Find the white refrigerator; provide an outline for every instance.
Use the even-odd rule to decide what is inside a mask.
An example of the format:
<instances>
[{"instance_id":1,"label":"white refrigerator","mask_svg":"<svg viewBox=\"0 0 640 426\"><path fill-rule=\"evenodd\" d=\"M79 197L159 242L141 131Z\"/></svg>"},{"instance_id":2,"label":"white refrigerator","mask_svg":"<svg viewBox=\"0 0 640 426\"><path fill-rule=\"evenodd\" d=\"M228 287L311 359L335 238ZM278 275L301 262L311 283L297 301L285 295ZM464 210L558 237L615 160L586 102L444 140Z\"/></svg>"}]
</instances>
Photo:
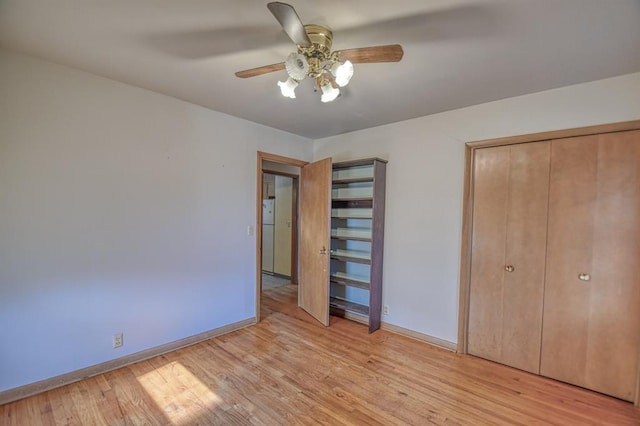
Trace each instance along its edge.
<instances>
[{"instance_id":1,"label":"white refrigerator","mask_svg":"<svg viewBox=\"0 0 640 426\"><path fill-rule=\"evenodd\" d=\"M274 269L274 234L275 200L271 199L263 199L262 226L262 271L273 273Z\"/></svg>"}]
</instances>

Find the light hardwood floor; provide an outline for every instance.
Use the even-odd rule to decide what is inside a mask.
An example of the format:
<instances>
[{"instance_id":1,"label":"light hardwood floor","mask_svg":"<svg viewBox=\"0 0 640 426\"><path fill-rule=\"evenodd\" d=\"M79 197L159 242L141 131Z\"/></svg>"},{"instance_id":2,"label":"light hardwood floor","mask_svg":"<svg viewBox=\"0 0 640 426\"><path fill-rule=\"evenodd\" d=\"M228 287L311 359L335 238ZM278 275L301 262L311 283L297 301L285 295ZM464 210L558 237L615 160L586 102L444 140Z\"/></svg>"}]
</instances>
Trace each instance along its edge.
<instances>
[{"instance_id":1,"label":"light hardwood floor","mask_svg":"<svg viewBox=\"0 0 640 426\"><path fill-rule=\"evenodd\" d=\"M278 275L274 275L267 273L262 272L262 289L263 291L290 284L291 282L290 278L286 278Z\"/></svg>"},{"instance_id":2,"label":"light hardwood floor","mask_svg":"<svg viewBox=\"0 0 640 426\"><path fill-rule=\"evenodd\" d=\"M538 424L577 425L587 424L640 425L640 410L625 402L472 357L459 355L382 330L369 335L364 325L333 317L330 328L324 328L295 306L296 286L283 286L263 293L262 321L257 325L124 368L0 407L0 425L129 425L260 424L269 425L292 424L346 424L423 425L428 424L497 425Z\"/></svg>"}]
</instances>

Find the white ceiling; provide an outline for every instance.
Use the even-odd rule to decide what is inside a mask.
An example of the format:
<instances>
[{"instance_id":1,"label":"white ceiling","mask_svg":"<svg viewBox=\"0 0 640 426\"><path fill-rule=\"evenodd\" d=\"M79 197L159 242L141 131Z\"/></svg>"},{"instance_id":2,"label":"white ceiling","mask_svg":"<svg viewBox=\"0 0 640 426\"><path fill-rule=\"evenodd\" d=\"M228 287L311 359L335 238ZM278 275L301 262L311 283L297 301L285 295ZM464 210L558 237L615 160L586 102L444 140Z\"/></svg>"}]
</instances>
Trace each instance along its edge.
<instances>
[{"instance_id":1,"label":"white ceiling","mask_svg":"<svg viewBox=\"0 0 640 426\"><path fill-rule=\"evenodd\" d=\"M266 6L267 0L0 0L0 47L32 55L171 96L252 121L314 139L548 89L640 71L640 0L290 0L304 23L325 24L334 30L334 50L399 43L406 51L401 63L357 64L354 78L335 102L323 105L310 80L300 83L295 101L281 96L275 82L286 79L285 70L244 80L234 76L235 71L283 61L294 47Z\"/></svg>"}]
</instances>

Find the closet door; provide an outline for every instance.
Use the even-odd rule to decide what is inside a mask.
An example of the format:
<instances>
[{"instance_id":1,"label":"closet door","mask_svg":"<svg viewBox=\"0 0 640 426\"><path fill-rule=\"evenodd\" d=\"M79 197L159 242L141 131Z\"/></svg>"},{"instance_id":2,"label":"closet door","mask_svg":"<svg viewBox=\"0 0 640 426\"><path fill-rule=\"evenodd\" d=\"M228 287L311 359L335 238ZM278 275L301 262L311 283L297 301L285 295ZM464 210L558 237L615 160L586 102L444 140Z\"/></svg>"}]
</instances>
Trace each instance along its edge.
<instances>
[{"instance_id":1,"label":"closet door","mask_svg":"<svg viewBox=\"0 0 640 426\"><path fill-rule=\"evenodd\" d=\"M636 390L640 339L640 130L557 140L552 142L547 263L541 367L541 374L627 400L633 400Z\"/></svg>"},{"instance_id":2,"label":"closet door","mask_svg":"<svg viewBox=\"0 0 640 426\"><path fill-rule=\"evenodd\" d=\"M468 336L468 353L538 374L539 369L545 261L550 142L537 142L532 143L479 149L475 151L474 166L472 250Z\"/></svg>"}]
</instances>

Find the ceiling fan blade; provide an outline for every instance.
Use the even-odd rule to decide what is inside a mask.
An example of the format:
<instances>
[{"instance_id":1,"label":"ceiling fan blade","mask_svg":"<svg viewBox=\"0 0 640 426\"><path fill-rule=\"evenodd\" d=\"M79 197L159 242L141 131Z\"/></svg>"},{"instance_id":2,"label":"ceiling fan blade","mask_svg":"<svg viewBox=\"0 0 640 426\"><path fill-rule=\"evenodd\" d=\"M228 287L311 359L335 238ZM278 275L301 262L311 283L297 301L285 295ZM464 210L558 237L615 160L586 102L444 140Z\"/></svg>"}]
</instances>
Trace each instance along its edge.
<instances>
[{"instance_id":1,"label":"ceiling fan blade","mask_svg":"<svg viewBox=\"0 0 640 426\"><path fill-rule=\"evenodd\" d=\"M307 47L311 46L311 42L300 19L295 10L291 5L280 2L271 2L266 5L281 25L286 33L291 39L296 44L303 47Z\"/></svg>"},{"instance_id":2,"label":"ceiling fan blade","mask_svg":"<svg viewBox=\"0 0 640 426\"><path fill-rule=\"evenodd\" d=\"M338 51L339 57L341 61L349 60L353 63L364 63L387 62L399 62L403 56L403 50L401 46L397 44L393 45L390 45L350 49Z\"/></svg>"},{"instance_id":3,"label":"ceiling fan blade","mask_svg":"<svg viewBox=\"0 0 640 426\"><path fill-rule=\"evenodd\" d=\"M246 70L236 72L235 75L240 78L247 78L256 76L272 72L283 70L285 69L285 65L283 61L282 63L278 63Z\"/></svg>"}]
</instances>

